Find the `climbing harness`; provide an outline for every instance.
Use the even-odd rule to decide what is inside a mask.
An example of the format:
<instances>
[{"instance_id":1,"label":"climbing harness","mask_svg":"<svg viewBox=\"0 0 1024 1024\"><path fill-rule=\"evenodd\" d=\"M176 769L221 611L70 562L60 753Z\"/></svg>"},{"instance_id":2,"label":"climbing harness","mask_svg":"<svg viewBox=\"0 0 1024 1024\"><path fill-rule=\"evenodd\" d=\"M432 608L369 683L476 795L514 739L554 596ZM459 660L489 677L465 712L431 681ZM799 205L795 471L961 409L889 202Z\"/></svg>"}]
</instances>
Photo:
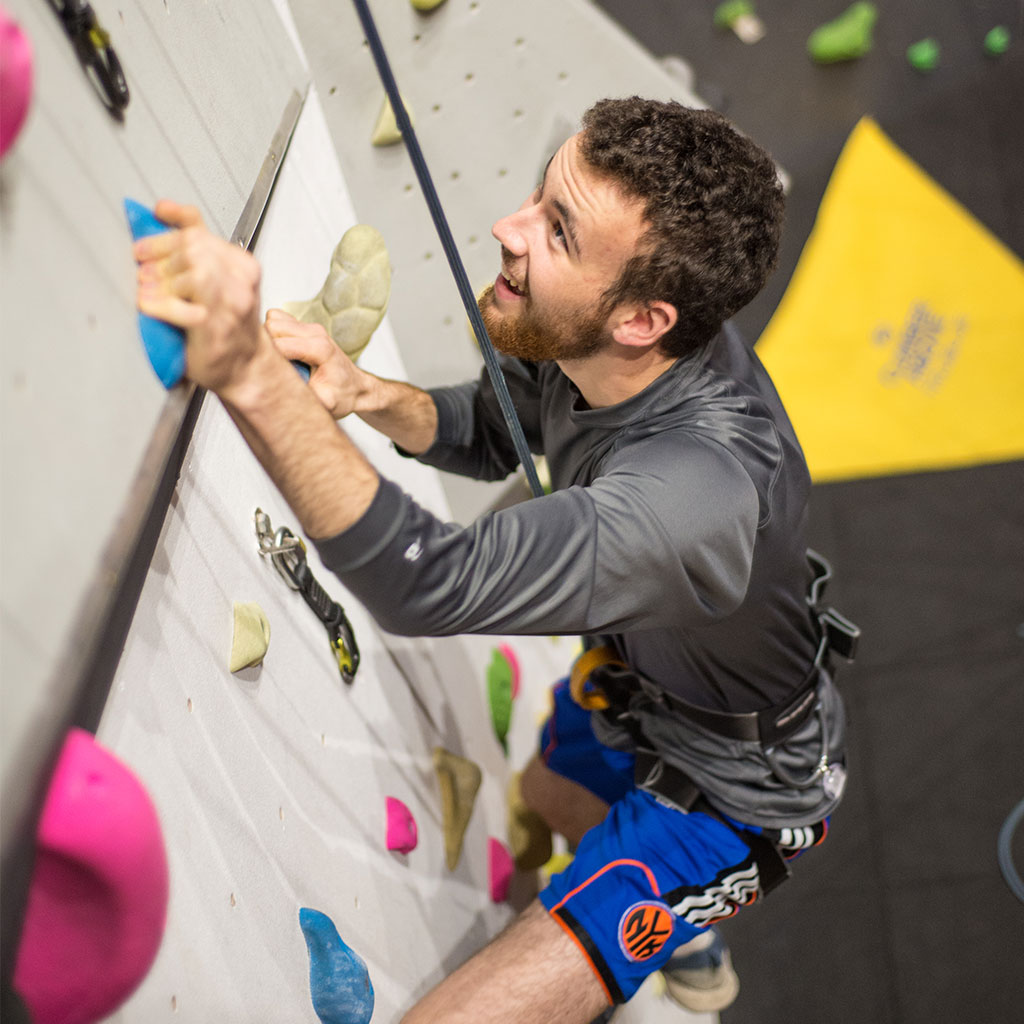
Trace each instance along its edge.
<instances>
[{"instance_id":1,"label":"climbing harness","mask_svg":"<svg viewBox=\"0 0 1024 1024\"><path fill-rule=\"evenodd\" d=\"M109 33L100 25L90 4L84 0L50 0L51 5L60 19L82 66L103 102L114 116L121 119L130 99L129 90L119 58L112 46Z\"/></svg>"},{"instance_id":2,"label":"climbing harness","mask_svg":"<svg viewBox=\"0 0 1024 1024\"><path fill-rule=\"evenodd\" d=\"M274 532L268 515L257 507L254 516L260 555L270 558L276 569L291 589L298 591L325 627L344 683L352 683L360 662L360 654L353 630L342 606L331 599L314 577L307 562L305 543L284 526Z\"/></svg>"},{"instance_id":3,"label":"climbing harness","mask_svg":"<svg viewBox=\"0 0 1024 1024\"><path fill-rule=\"evenodd\" d=\"M853 662L861 630L824 601L824 590L833 573L829 564L820 554L808 549L807 558L813 574L806 601L819 637L814 661L802 685L786 703L757 712L731 713L700 707L666 691L624 664L610 646L598 646L585 651L577 660L570 673L570 693L581 708L601 712L612 725L625 729L632 739L636 754L634 778L637 786L682 811L699 811L709 814L737 833L752 851L759 868L761 889L766 894L789 876L789 869L770 829L759 835L741 829L718 812L687 773L663 759L644 735L639 719L629 709L638 694L651 706L662 707L689 722L727 739L759 743L769 768L783 784L800 791L820 783L829 799L838 798L845 780L845 769L829 760L828 728L819 691L821 670L833 673L832 655ZM818 716L821 733L821 751L813 770L804 778L796 777L779 762L775 749L795 733L814 715Z\"/></svg>"},{"instance_id":4,"label":"climbing harness","mask_svg":"<svg viewBox=\"0 0 1024 1024\"><path fill-rule=\"evenodd\" d=\"M384 48L366 0L353 0L359 18L383 85L411 160L466 311L472 325L514 447L534 497L539 497L544 493L530 452L499 363L481 316L480 311L411 122L402 100Z\"/></svg>"}]
</instances>

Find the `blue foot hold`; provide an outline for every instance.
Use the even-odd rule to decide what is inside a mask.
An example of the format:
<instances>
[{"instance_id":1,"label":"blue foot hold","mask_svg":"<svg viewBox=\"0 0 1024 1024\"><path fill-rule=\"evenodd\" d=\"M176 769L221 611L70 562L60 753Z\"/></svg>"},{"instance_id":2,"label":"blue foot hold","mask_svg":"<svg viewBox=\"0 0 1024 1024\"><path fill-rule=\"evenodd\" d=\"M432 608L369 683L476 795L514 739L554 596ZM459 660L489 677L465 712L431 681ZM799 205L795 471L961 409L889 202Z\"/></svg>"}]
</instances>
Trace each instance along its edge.
<instances>
[{"instance_id":1,"label":"blue foot hold","mask_svg":"<svg viewBox=\"0 0 1024 1024\"><path fill-rule=\"evenodd\" d=\"M180 329L164 322L150 317L140 312L138 316L139 331L148 357L155 372L165 388L170 389L183 378L185 367L185 335ZM133 200L125 197L124 206L133 241L169 230L168 226L159 221L150 210Z\"/></svg>"},{"instance_id":2,"label":"blue foot hold","mask_svg":"<svg viewBox=\"0 0 1024 1024\"><path fill-rule=\"evenodd\" d=\"M300 925L304 934L310 958L310 983L313 1007L323 1024L369 1024L374 1009L374 993L365 962L343 942L333 922L327 915L309 908L301 908L299 917Z\"/></svg>"}]
</instances>

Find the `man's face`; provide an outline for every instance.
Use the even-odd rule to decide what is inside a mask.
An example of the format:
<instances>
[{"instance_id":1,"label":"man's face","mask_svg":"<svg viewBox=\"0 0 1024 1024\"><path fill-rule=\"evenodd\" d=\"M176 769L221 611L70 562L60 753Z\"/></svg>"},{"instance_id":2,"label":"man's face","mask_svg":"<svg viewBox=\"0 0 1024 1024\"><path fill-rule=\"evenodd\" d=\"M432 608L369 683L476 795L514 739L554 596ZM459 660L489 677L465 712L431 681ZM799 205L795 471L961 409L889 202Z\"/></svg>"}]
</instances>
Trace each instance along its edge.
<instances>
[{"instance_id":1,"label":"man's face","mask_svg":"<svg viewBox=\"0 0 1024 1024\"><path fill-rule=\"evenodd\" d=\"M529 361L583 359L612 343L608 312L601 309L601 296L616 280L627 259L634 254L645 227L642 202L625 196L615 185L595 173L584 161L579 151L578 136L572 137L554 154L540 186L516 212L494 224L493 233L502 246L502 272L480 299L481 313L496 349Z\"/></svg>"}]
</instances>

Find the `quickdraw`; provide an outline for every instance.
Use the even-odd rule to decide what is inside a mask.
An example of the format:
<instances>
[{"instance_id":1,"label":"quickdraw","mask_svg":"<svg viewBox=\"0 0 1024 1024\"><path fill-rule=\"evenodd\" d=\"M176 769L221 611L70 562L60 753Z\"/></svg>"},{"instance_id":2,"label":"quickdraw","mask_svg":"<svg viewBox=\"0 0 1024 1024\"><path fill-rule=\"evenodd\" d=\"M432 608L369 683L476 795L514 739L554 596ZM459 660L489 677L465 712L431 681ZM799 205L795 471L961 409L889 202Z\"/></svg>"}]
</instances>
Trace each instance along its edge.
<instances>
[{"instance_id":1,"label":"quickdraw","mask_svg":"<svg viewBox=\"0 0 1024 1024\"><path fill-rule=\"evenodd\" d=\"M315 578L308 564L304 542L286 527L280 527L275 533L268 515L257 507L254 516L260 555L270 559L288 586L301 594L307 604L325 626L343 680L347 685L352 683L360 662L360 655L354 632L342 606L330 598Z\"/></svg>"},{"instance_id":2,"label":"quickdraw","mask_svg":"<svg viewBox=\"0 0 1024 1024\"><path fill-rule=\"evenodd\" d=\"M111 44L110 34L101 26L90 4L84 0L50 0L51 5L61 21L82 66L104 104L116 118L121 119L130 99L130 95L125 76L119 59Z\"/></svg>"}]
</instances>

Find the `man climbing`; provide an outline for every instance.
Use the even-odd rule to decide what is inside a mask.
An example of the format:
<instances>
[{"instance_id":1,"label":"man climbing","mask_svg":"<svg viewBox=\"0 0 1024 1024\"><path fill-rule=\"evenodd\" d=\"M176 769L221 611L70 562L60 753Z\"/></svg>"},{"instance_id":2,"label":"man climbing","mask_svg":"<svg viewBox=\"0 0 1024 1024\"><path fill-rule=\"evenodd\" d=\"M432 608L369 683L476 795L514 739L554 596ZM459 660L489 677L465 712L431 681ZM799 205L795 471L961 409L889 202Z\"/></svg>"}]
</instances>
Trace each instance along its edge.
<instances>
[{"instance_id":1,"label":"man climbing","mask_svg":"<svg viewBox=\"0 0 1024 1024\"><path fill-rule=\"evenodd\" d=\"M582 634L588 649L555 692L555 709L521 784L526 803L577 846L575 860L505 932L422 999L404 1020L418 1022L585 1022L632 996L648 973L664 969L672 996L691 1009L718 1009L736 997L737 981L714 925L787 876L786 860L822 839L844 785L844 713L828 672L830 645L844 643L843 621L818 602L827 567L806 555L805 528L809 478L798 443L770 380L752 352L723 323L759 291L775 262L784 201L769 156L713 112L634 98L598 102L552 159L536 192L492 230L501 245L502 271L480 302L531 449L547 456L554 492L460 526L439 521L373 468L334 421L354 412L410 453L443 470L494 480L515 471L517 460L488 380L429 392L374 377L353 365L320 329L272 310L260 326L259 269L253 258L208 234L195 210L163 201L156 215L179 230L138 241L139 309L187 329L187 375L218 395L329 565L388 631L410 634ZM287 361L299 359L313 367L308 388Z\"/></svg>"}]
</instances>

